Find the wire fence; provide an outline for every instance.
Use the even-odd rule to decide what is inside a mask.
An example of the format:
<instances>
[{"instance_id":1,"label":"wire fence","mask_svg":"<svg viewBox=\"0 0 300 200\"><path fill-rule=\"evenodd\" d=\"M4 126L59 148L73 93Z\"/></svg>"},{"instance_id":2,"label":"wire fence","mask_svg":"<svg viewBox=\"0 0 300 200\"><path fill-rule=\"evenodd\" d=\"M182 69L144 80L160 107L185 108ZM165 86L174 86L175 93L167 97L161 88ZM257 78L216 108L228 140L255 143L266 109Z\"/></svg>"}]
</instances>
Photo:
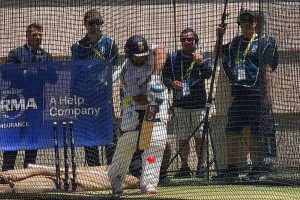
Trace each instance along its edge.
<instances>
[{"instance_id":1,"label":"wire fence","mask_svg":"<svg viewBox=\"0 0 300 200\"><path fill-rule=\"evenodd\" d=\"M226 131L229 118L228 113L233 101L231 84L222 67L225 58L221 55L216 67L216 76L212 85L211 78L205 79L206 96L212 91L212 101L207 122L209 126L204 139L208 142L208 156L202 157L204 165L199 168L199 151L207 152L197 146L197 137L192 137L185 146L190 146L187 171L182 171L189 175L183 178L178 175L178 171L182 170L185 158L181 154L179 132L186 130L191 134L200 121L190 116L180 114L168 123L168 143L170 147L170 158L161 165L167 169L168 183L160 183L162 193L164 196L164 187L175 187L192 184L198 186L205 184L211 185L232 183L237 184L280 185L299 186L300 182L300 117L300 71L298 67L300 63L300 44L299 33L300 1L266 0L245 0L241 1L205 0L201 1L191 0L172 0L167 1L157 0L124 0L106 1L84 0L53 1L35 0L0 0L0 60L3 67L9 60L9 54L12 50L27 44L26 29L29 24L37 23L43 26L42 48L51 54L54 61L61 64L63 68L57 70L59 82L42 87L42 95L46 96L46 102L52 102L47 94L54 91L61 95L68 95L72 92L64 88L70 81L71 74L67 71L68 67L64 64L72 60L71 46L86 35L87 29L84 25L84 15L87 10L94 8L100 11L104 22L101 28L102 34L113 39L117 47L118 60L113 65L112 87L114 132L107 141L112 141L112 137L120 137L120 125L122 118L120 72L125 59L124 46L128 38L133 35L141 35L145 37L149 45L154 46L161 43L165 45L169 55L182 48L180 33L186 28L193 28L199 37L198 48L212 56L211 67L213 67L217 35L216 30L221 22L222 13L226 4L226 32L223 38L224 45L243 32L237 23L239 14L244 10L254 10L263 13L258 37L270 37L276 40L278 55L278 67L271 74L272 121L275 125L272 136L268 137L268 142L253 145L265 145L260 156L263 164L266 168L262 176L253 181L248 179L248 156L243 156L238 178L233 180L222 175L231 163L228 157L230 153L229 142ZM55 155L55 146L52 135L54 126L48 126L41 129L51 135L44 141L54 145L43 149L38 149L36 160L24 168L25 151L33 148L24 144L20 147L16 158L8 155L8 159L16 160L9 169L0 173L0 192L3 197L19 197L16 193L27 195L31 193L46 198L45 193L57 191L57 185L55 181L57 177L57 162L63 167L65 163L63 159L66 152L61 147ZM71 198L105 198L112 195L110 182L107 173L113 152L105 145L98 145L95 159L100 166L88 166L86 159L86 151L83 146L75 148L73 164L77 167L78 188ZM10 133L11 127L3 122L6 106L5 102L9 83L3 77L4 71L0 80L1 99L0 112L1 119L0 128L1 137ZM125 188L139 188L139 179L130 172L126 178ZM77 132L74 128L75 141L77 136L93 143L97 135L86 137ZM81 124L80 130L89 129L89 121L79 120ZM165 192L165 199L181 194L185 195L185 191L180 191L173 194ZM95 83L85 79L82 84L86 88L92 88ZM94 94L87 97L93 103L103 96ZM31 142L34 142L40 130L33 129ZM173 90L169 89L169 103L174 102ZM69 197L62 188L59 198L65 199ZM234 123L243 123L244 118L237 115ZM60 169L63 182L66 178L64 173L69 170ZM14 149L9 149L0 154L0 161L4 160L3 154ZM108 125L100 123L96 126L105 129ZM13 141L2 139L3 146ZM74 182L74 175L70 167L70 178ZM71 156L72 147L66 151ZM199 177L200 168L204 173ZM270 122L264 121L262 127ZM140 168L142 164L138 164L134 167ZM203 123L199 129L203 132ZM252 147L256 152L260 148ZM98 191L91 195L90 191ZM248 150L233 150L242 152ZM71 158L67 158L71 164ZM257 104L257 109L261 109Z\"/></svg>"}]
</instances>

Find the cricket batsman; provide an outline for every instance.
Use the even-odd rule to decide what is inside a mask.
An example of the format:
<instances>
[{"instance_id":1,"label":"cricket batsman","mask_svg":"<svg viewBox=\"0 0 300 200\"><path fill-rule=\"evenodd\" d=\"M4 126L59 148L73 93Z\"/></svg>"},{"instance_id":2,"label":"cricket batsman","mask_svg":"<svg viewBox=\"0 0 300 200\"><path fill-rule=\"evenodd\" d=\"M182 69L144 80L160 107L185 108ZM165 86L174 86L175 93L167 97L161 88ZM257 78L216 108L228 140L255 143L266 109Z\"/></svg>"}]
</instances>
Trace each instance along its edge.
<instances>
[{"instance_id":1,"label":"cricket batsman","mask_svg":"<svg viewBox=\"0 0 300 200\"><path fill-rule=\"evenodd\" d=\"M161 80L161 72L165 64L167 55L164 46L160 45L154 49L150 49L144 37L138 35L134 35L128 39L125 45L125 49L126 59L122 66L121 79L124 95L122 102L122 119L121 128L122 134L118 141L117 146L108 174L111 182L113 195L119 196L123 194L123 181L127 173L133 155L139 146L140 133L146 111L148 105L157 105L159 111L154 116L155 119L153 125L152 134L150 134L151 139L150 146L143 151L142 158L142 174L140 178L141 193L152 194L157 194L156 188L159 181L160 168L167 137L167 127L168 109L167 98L168 94L166 89Z\"/></svg>"}]
</instances>

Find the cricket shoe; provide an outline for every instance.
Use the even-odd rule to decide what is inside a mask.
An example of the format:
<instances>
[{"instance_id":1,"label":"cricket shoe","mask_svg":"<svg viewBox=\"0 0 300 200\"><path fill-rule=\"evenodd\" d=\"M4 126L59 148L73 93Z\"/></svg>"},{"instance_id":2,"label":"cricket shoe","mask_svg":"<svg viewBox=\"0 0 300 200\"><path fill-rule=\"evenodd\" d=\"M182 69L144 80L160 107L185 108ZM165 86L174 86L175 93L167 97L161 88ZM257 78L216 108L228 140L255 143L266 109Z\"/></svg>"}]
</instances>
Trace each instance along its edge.
<instances>
[{"instance_id":1,"label":"cricket shoe","mask_svg":"<svg viewBox=\"0 0 300 200\"><path fill-rule=\"evenodd\" d=\"M123 189L115 189L113 186L112 193L114 197L122 197L123 195Z\"/></svg>"},{"instance_id":2,"label":"cricket shoe","mask_svg":"<svg viewBox=\"0 0 300 200\"><path fill-rule=\"evenodd\" d=\"M112 182L112 192L113 196L120 197L123 195L123 187L122 183L118 180L120 178L117 176L116 180Z\"/></svg>"},{"instance_id":3,"label":"cricket shoe","mask_svg":"<svg viewBox=\"0 0 300 200\"><path fill-rule=\"evenodd\" d=\"M112 193L113 191L113 196L116 197L121 197L123 194L123 190L114 190L113 188Z\"/></svg>"},{"instance_id":4,"label":"cricket shoe","mask_svg":"<svg viewBox=\"0 0 300 200\"><path fill-rule=\"evenodd\" d=\"M142 186L141 189L141 193L146 194L148 194L153 195L158 193L158 192L154 186L150 185L146 186Z\"/></svg>"}]
</instances>

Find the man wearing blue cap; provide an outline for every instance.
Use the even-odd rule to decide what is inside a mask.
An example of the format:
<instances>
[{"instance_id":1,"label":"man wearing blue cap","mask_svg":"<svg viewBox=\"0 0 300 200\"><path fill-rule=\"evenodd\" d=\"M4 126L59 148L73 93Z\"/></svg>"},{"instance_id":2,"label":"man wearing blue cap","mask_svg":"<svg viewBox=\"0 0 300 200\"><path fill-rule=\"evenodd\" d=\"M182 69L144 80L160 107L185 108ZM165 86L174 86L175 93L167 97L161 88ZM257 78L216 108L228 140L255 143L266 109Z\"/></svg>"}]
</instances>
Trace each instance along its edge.
<instances>
[{"instance_id":1,"label":"man wearing blue cap","mask_svg":"<svg viewBox=\"0 0 300 200\"><path fill-rule=\"evenodd\" d=\"M249 10L243 10L238 17L238 24L241 30L241 35L233 38L231 42L223 46L223 69L230 82L231 86L233 100L231 105L228 110L228 119L226 129L226 133L228 160L228 167L227 171L229 176L237 177L242 169L241 164L246 162L250 167L249 178L255 178L257 174L261 174L264 170L263 157L264 152L263 145L264 139L268 133L270 124L267 123L272 107L272 101L270 92L272 77L272 72L277 68L278 62L278 55L276 41L270 37L259 37L257 33L257 12ZM220 26L217 30L217 34L225 34L225 28Z\"/></svg>"}]
</instances>

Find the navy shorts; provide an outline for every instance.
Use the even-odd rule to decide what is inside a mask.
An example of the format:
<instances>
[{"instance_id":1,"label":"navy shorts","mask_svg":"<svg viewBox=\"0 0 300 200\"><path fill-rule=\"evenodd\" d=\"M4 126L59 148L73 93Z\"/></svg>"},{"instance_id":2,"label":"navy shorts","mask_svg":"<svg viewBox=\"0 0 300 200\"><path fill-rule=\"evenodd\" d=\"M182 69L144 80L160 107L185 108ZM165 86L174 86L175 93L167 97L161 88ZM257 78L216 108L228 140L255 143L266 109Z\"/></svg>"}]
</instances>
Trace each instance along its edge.
<instances>
[{"instance_id":1,"label":"navy shorts","mask_svg":"<svg viewBox=\"0 0 300 200\"><path fill-rule=\"evenodd\" d=\"M268 134L269 128L274 126L274 120L270 120L270 110L264 103L261 99L257 98L234 98L232 103L228 110L227 115L228 120L226 127L226 133L231 133L242 134L242 131L245 126L249 126L252 134L258 135L262 136Z\"/></svg>"}]
</instances>

